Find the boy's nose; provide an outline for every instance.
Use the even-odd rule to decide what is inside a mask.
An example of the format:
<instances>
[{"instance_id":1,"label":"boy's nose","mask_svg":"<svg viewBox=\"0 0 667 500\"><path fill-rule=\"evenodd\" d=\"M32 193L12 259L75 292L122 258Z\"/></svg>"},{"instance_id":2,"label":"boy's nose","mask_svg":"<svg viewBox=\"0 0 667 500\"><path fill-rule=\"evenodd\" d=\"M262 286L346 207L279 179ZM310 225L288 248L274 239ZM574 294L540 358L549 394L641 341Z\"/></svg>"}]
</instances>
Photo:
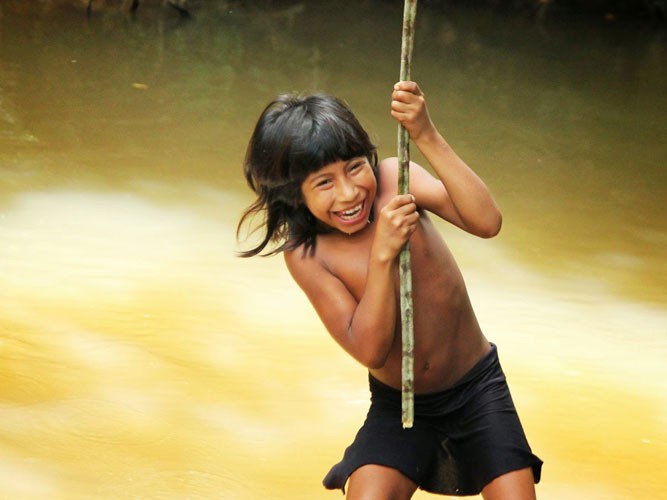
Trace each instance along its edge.
<instances>
[{"instance_id":1,"label":"boy's nose","mask_svg":"<svg viewBox=\"0 0 667 500\"><path fill-rule=\"evenodd\" d=\"M341 182L338 186L338 198L345 201L352 200L356 197L357 191L356 184L349 182Z\"/></svg>"}]
</instances>

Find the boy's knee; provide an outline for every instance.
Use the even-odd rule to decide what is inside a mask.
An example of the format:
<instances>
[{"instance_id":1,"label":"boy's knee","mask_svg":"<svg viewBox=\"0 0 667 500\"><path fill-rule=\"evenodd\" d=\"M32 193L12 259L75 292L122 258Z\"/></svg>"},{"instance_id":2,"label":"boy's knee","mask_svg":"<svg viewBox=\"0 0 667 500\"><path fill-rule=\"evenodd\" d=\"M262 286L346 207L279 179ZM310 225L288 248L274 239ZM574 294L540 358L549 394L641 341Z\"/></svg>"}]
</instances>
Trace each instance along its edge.
<instances>
[{"instance_id":1,"label":"boy's knee","mask_svg":"<svg viewBox=\"0 0 667 500\"><path fill-rule=\"evenodd\" d=\"M535 500L536 496L534 482L534 478L532 468L527 468L510 472L498 477L493 480L483 488L482 493L484 500Z\"/></svg>"},{"instance_id":2,"label":"boy's knee","mask_svg":"<svg viewBox=\"0 0 667 500\"><path fill-rule=\"evenodd\" d=\"M409 500L417 489L417 485L407 477L397 470L392 468L373 464L369 464L361 467L354 472L349 478L348 485L347 500Z\"/></svg>"}]
</instances>

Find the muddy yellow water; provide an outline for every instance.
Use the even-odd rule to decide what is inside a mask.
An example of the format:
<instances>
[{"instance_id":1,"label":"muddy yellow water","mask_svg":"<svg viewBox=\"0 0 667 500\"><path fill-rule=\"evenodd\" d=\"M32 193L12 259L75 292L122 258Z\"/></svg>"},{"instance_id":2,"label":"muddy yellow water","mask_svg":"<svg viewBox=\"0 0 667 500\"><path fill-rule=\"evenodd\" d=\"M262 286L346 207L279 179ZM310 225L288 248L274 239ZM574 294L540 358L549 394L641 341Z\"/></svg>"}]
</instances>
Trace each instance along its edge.
<instances>
[{"instance_id":1,"label":"muddy yellow water","mask_svg":"<svg viewBox=\"0 0 667 500\"><path fill-rule=\"evenodd\" d=\"M235 223L251 197L239 173L246 143L261 106L277 91L315 89L335 93L349 101L385 156L394 154L396 129L387 112L389 90L398 73L401 7L388 2L201 2L187 23L161 5L145 2L133 18L114 5L86 20L81 2L59 9L54 2L6 2L0 4L0 499L156 498L292 499L341 498L319 483L353 437L367 410L366 372L331 341L283 266L282 258L241 260L236 257ZM475 239L443 224L441 230L459 260L486 335L497 344L529 441L545 463L538 496L545 499L655 499L667 497L667 265L667 50L663 33L612 25L544 23L474 11L437 10L426 5L419 11L413 72L428 96L433 118L450 141L488 182L505 214L502 235L490 241Z\"/></svg>"}]
</instances>

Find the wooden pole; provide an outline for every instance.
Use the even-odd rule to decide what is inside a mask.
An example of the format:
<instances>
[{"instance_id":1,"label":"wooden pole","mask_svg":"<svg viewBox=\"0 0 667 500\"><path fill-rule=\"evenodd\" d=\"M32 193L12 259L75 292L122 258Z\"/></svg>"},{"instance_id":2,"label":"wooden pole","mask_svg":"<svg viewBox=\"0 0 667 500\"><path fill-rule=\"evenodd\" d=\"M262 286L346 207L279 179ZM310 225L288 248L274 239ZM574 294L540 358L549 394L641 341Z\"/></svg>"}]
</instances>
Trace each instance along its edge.
<instances>
[{"instance_id":1,"label":"wooden pole","mask_svg":"<svg viewBox=\"0 0 667 500\"><path fill-rule=\"evenodd\" d=\"M403 428L412 428L414 418L414 341L412 291L412 281L409 243L406 243L401 251L399 258L401 320L402 330L402 422ZM400 78L401 82L410 80L411 59L413 46L417 0L405 0L403 21ZM407 194L409 190L409 136L407 130L399 123L398 134L398 153L399 169L398 188L399 194Z\"/></svg>"}]
</instances>

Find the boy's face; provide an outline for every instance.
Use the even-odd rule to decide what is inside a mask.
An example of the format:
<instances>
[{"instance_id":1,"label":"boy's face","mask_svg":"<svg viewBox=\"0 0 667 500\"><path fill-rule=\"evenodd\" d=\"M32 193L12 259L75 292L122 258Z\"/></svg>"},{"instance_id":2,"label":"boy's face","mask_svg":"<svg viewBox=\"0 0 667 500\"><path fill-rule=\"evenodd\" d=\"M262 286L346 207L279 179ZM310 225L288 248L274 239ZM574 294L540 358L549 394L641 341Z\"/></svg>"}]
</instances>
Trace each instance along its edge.
<instances>
[{"instance_id":1,"label":"boy's face","mask_svg":"<svg viewBox=\"0 0 667 500\"><path fill-rule=\"evenodd\" d=\"M301 188L305 204L314 217L329 226L347 234L352 234L367 226L377 191L377 182L371 166L366 157L358 157L348 160L343 160L331 163L308 175L302 184Z\"/></svg>"}]
</instances>

